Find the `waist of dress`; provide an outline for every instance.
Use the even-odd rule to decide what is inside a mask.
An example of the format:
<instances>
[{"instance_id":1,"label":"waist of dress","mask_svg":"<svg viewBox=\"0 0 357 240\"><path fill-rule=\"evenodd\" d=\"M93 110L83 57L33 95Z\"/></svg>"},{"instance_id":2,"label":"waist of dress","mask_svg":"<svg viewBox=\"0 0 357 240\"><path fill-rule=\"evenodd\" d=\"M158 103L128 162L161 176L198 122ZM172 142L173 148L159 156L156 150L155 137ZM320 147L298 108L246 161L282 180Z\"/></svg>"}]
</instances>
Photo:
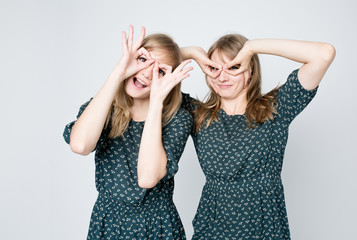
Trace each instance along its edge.
<instances>
[{"instance_id":1,"label":"waist of dress","mask_svg":"<svg viewBox=\"0 0 357 240\"><path fill-rule=\"evenodd\" d=\"M243 177L238 176L237 178L229 178L207 175L206 178L206 186L207 190L212 188L216 190L218 189L223 190L246 190L260 188L274 188L278 185L282 185L281 178L280 174L265 173L261 173L256 175Z\"/></svg>"},{"instance_id":2,"label":"waist of dress","mask_svg":"<svg viewBox=\"0 0 357 240\"><path fill-rule=\"evenodd\" d=\"M145 212L146 209L167 209L174 206L172 195L163 190L160 194L152 196L147 196L142 200L135 202L127 202L119 200L111 195L110 191L104 190L100 190L96 203L96 204L105 208L110 208L118 211L123 213L126 212L140 213Z\"/></svg>"}]
</instances>

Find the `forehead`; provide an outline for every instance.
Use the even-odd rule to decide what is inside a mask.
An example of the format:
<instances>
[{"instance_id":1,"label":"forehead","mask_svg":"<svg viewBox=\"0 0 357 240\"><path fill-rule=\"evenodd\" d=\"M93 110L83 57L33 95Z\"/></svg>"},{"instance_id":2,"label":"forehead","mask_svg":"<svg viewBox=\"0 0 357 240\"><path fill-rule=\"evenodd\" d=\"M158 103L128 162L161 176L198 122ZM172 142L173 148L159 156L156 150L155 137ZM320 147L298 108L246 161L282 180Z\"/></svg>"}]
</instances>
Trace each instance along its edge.
<instances>
[{"instance_id":1,"label":"forehead","mask_svg":"<svg viewBox=\"0 0 357 240\"><path fill-rule=\"evenodd\" d=\"M157 49L153 49L149 51L148 51L151 55L152 58L159 62L159 64L166 64L172 66L174 65L169 57L169 55L167 51L165 50Z\"/></svg>"},{"instance_id":2,"label":"forehead","mask_svg":"<svg viewBox=\"0 0 357 240\"><path fill-rule=\"evenodd\" d=\"M225 55L222 51L216 50L212 53L211 58L211 60L222 65L223 65L231 61L233 59L229 58L226 54Z\"/></svg>"}]
</instances>

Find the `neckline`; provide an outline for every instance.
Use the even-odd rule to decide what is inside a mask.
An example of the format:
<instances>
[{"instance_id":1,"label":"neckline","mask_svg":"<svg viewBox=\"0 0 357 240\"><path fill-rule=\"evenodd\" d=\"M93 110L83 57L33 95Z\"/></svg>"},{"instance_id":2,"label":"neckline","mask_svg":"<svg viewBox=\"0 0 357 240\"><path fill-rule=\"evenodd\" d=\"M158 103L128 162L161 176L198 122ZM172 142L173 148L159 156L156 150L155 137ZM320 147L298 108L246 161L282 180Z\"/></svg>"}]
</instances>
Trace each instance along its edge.
<instances>
[{"instance_id":1,"label":"neckline","mask_svg":"<svg viewBox=\"0 0 357 240\"><path fill-rule=\"evenodd\" d=\"M223 108L220 108L220 111L225 115L229 117L245 117L245 113L241 114L233 114L231 115L226 112Z\"/></svg>"},{"instance_id":2,"label":"neckline","mask_svg":"<svg viewBox=\"0 0 357 240\"><path fill-rule=\"evenodd\" d=\"M145 123L145 119L144 121L136 121L132 119L130 121L135 124L144 124Z\"/></svg>"}]
</instances>

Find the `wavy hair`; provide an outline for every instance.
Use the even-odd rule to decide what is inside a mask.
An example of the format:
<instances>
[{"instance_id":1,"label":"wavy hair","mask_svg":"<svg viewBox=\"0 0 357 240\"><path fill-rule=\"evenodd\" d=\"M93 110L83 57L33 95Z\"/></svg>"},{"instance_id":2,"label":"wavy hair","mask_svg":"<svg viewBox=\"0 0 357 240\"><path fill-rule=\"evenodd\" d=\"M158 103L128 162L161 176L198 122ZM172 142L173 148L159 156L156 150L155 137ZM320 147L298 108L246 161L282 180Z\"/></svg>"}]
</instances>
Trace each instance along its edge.
<instances>
[{"instance_id":1,"label":"wavy hair","mask_svg":"<svg viewBox=\"0 0 357 240\"><path fill-rule=\"evenodd\" d=\"M261 90L261 71L259 59L257 54L254 54L251 60L250 64L252 68L251 78L248 83L248 87L246 96L247 98L247 105L245 115L247 119L248 127L255 128L257 124L262 125L267 119L273 119L273 114L277 112L275 108L276 102L276 94L278 87L263 96ZM213 120L218 121L218 113L221 107L221 98L212 88L205 79L210 89L210 91L203 102L198 101L198 108L194 110L195 118L195 129L197 133L207 120L206 127L210 125ZM222 54L226 55L229 59L233 59L243 47L245 43L248 39L239 34L229 34L221 37L212 45L207 54L210 59L211 59L213 52L218 51Z\"/></svg>"},{"instance_id":2,"label":"wavy hair","mask_svg":"<svg viewBox=\"0 0 357 240\"><path fill-rule=\"evenodd\" d=\"M131 119L132 119L132 112L131 108L133 104L133 98L126 93L125 89L125 85L128 79L125 79L120 85L107 117L105 128L107 128L110 124L110 129L109 138L114 138L120 136L122 136L128 127ZM163 34L152 34L145 37L141 46L145 48L147 51L158 50L162 51L165 55L173 69L173 70L181 63L182 59L178 45L173 40L170 36ZM165 99L163 103L162 122L164 126L170 122L177 112L181 103L181 83L174 87Z\"/></svg>"}]
</instances>

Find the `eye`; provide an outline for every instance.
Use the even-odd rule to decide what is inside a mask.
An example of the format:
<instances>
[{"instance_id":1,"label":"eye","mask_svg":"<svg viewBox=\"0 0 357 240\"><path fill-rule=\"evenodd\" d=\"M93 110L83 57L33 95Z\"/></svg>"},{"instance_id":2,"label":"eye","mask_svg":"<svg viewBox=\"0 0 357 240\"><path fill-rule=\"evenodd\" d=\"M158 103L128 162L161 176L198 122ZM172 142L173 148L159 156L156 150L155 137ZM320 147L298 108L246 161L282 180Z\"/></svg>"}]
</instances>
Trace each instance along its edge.
<instances>
[{"instance_id":1,"label":"eye","mask_svg":"<svg viewBox=\"0 0 357 240\"><path fill-rule=\"evenodd\" d=\"M240 65L235 65L237 66L233 66L228 69L230 70L236 70L240 68Z\"/></svg>"},{"instance_id":2,"label":"eye","mask_svg":"<svg viewBox=\"0 0 357 240\"><path fill-rule=\"evenodd\" d=\"M165 71L164 70L160 68L159 70L159 74L162 76L166 75L165 74Z\"/></svg>"},{"instance_id":3,"label":"eye","mask_svg":"<svg viewBox=\"0 0 357 240\"><path fill-rule=\"evenodd\" d=\"M147 59L144 57L143 56L139 56L138 59L139 61L146 62Z\"/></svg>"},{"instance_id":4,"label":"eye","mask_svg":"<svg viewBox=\"0 0 357 240\"><path fill-rule=\"evenodd\" d=\"M210 66L211 71L218 71L218 68L217 68Z\"/></svg>"}]
</instances>

